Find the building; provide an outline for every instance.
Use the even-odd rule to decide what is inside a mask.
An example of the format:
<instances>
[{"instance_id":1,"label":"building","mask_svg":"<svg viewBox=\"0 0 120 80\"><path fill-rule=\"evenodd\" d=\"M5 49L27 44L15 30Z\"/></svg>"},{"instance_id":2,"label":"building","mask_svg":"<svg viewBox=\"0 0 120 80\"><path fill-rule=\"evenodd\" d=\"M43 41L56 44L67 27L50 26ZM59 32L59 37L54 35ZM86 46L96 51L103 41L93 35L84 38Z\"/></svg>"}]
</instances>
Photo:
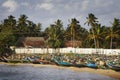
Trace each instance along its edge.
<instances>
[{"instance_id":1,"label":"building","mask_svg":"<svg viewBox=\"0 0 120 80\"><path fill-rule=\"evenodd\" d=\"M81 41L66 41L65 44L66 47L80 47L81 45Z\"/></svg>"},{"instance_id":2,"label":"building","mask_svg":"<svg viewBox=\"0 0 120 80\"><path fill-rule=\"evenodd\" d=\"M15 46L20 47L31 47L44 48L45 46L45 41L43 37L20 37L17 42L17 45Z\"/></svg>"}]
</instances>

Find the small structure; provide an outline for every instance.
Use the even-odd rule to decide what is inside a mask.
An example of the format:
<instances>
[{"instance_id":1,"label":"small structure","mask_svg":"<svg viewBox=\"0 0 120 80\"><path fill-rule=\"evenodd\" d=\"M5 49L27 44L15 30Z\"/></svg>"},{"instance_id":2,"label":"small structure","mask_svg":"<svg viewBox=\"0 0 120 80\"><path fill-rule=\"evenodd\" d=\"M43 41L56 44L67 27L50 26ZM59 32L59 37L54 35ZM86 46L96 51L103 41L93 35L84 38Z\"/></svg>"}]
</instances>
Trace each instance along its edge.
<instances>
[{"instance_id":1,"label":"small structure","mask_svg":"<svg viewBox=\"0 0 120 80\"><path fill-rule=\"evenodd\" d=\"M17 45L15 46L20 47L31 47L44 48L45 46L45 41L43 37L20 37L18 41L17 40Z\"/></svg>"},{"instance_id":2,"label":"small structure","mask_svg":"<svg viewBox=\"0 0 120 80\"><path fill-rule=\"evenodd\" d=\"M65 44L66 47L80 47L81 45L81 41L66 41Z\"/></svg>"}]
</instances>

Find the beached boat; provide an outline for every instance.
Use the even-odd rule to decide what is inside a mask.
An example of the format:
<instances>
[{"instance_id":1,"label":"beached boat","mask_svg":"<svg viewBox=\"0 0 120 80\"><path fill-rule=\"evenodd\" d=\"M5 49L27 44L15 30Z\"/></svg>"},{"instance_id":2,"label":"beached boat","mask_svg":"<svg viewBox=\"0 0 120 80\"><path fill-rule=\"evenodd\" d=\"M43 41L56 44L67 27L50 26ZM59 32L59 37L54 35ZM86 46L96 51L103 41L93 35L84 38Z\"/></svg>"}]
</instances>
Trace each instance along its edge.
<instances>
[{"instance_id":1,"label":"beached boat","mask_svg":"<svg viewBox=\"0 0 120 80\"><path fill-rule=\"evenodd\" d=\"M81 63L77 62L79 63L74 63L73 66L76 67L86 67L86 64L85 63Z\"/></svg>"},{"instance_id":2,"label":"beached boat","mask_svg":"<svg viewBox=\"0 0 120 80\"><path fill-rule=\"evenodd\" d=\"M120 66L110 65L109 68L116 71L120 71Z\"/></svg>"},{"instance_id":3,"label":"beached boat","mask_svg":"<svg viewBox=\"0 0 120 80\"><path fill-rule=\"evenodd\" d=\"M115 62L112 61L108 63L108 67L113 70L118 71L120 71L120 65L115 63Z\"/></svg>"},{"instance_id":4,"label":"beached boat","mask_svg":"<svg viewBox=\"0 0 120 80\"><path fill-rule=\"evenodd\" d=\"M120 66L114 65L112 64L108 64L108 67L113 70L118 71L120 71Z\"/></svg>"},{"instance_id":5,"label":"beached boat","mask_svg":"<svg viewBox=\"0 0 120 80\"><path fill-rule=\"evenodd\" d=\"M91 62L93 61L89 62L86 64L87 67L92 68L98 68L98 67L95 62Z\"/></svg>"},{"instance_id":6,"label":"beached boat","mask_svg":"<svg viewBox=\"0 0 120 80\"><path fill-rule=\"evenodd\" d=\"M72 66L74 64L67 62L63 61L55 59L54 58L55 63L60 66Z\"/></svg>"},{"instance_id":7,"label":"beached boat","mask_svg":"<svg viewBox=\"0 0 120 80\"><path fill-rule=\"evenodd\" d=\"M54 64L52 62L45 60L38 59L31 62L34 64Z\"/></svg>"},{"instance_id":8,"label":"beached boat","mask_svg":"<svg viewBox=\"0 0 120 80\"><path fill-rule=\"evenodd\" d=\"M73 64L74 67L86 67L86 64Z\"/></svg>"},{"instance_id":9,"label":"beached boat","mask_svg":"<svg viewBox=\"0 0 120 80\"><path fill-rule=\"evenodd\" d=\"M42 60L36 57L32 58L28 57L27 56L24 60L28 61L34 64L49 64L50 62L46 60Z\"/></svg>"},{"instance_id":10,"label":"beached boat","mask_svg":"<svg viewBox=\"0 0 120 80\"><path fill-rule=\"evenodd\" d=\"M25 57L23 60L32 62L33 60L34 62L35 58Z\"/></svg>"}]
</instances>

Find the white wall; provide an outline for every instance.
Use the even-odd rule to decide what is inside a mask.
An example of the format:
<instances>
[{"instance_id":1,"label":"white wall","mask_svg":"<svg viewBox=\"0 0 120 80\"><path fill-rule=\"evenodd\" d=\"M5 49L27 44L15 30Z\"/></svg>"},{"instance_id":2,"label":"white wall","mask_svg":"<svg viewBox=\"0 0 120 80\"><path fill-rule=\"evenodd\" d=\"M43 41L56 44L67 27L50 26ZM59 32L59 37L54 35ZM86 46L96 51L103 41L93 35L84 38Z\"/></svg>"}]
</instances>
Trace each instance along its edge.
<instances>
[{"instance_id":1,"label":"white wall","mask_svg":"<svg viewBox=\"0 0 120 80\"><path fill-rule=\"evenodd\" d=\"M73 48L70 47L66 48L61 48L54 50L56 49L51 48L47 49L48 48L15 48L15 52L18 54L25 54L23 53L28 54L37 54L35 53L39 54L52 53L57 53L55 52L59 53L57 52L64 53L72 53L85 54L89 54L96 53L96 52L100 54L116 55L120 55L120 49L101 49L87 48Z\"/></svg>"}]
</instances>

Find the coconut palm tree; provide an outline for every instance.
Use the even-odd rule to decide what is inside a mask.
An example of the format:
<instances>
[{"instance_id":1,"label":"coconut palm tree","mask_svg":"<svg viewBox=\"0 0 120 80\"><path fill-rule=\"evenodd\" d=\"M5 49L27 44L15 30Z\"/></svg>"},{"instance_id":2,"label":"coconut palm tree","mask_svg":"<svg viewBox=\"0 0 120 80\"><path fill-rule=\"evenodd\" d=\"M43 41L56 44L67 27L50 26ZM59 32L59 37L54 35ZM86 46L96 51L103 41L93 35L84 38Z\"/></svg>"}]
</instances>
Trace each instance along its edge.
<instances>
[{"instance_id":1,"label":"coconut palm tree","mask_svg":"<svg viewBox=\"0 0 120 80\"><path fill-rule=\"evenodd\" d=\"M101 24L96 24L95 33L96 45L97 48L100 48L100 45L102 48L101 42L103 42L105 31L105 30L104 26L101 26Z\"/></svg>"},{"instance_id":2,"label":"coconut palm tree","mask_svg":"<svg viewBox=\"0 0 120 80\"><path fill-rule=\"evenodd\" d=\"M81 43L78 47L83 47L84 45L83 43L82 45L82 41L84 44L83 40L84 42L88 34L88 31L84 28L80 26L82 25L80 25L78 20L74 18L72 18L69 25L68 26L65 32L65 36L64 34L65 38L66 39L64 40L69 41L71 40L73 44L72 43L72 47L73 47L77 46L74 44L74 41L81 41Z\"/></svg>"},{"instance_id":3,"label":"coconut palm tree","mask_svg":"<svg viewBox=\"0 0 120 80\"><path fill-rule=\"evenodd\" d=\"M72 43L72 47L75 47L74 41L78 39L79 38L81 37L77 35L80 35L78 34L79 32L80 27L79 22L76 18L72 18L69 25L68 26L66 32L66 36L68 39L69 40L70 39L71 40L73 44Z\"/></svg>"},{"instance_id":4,"label":"coconut palm tree","mask_svg":"<svg viewBox=\"0 0 120 80\"><path fill-rule=\"evenodd\" d=\"M118 34L120 37L120 19L117 19L115 18L112 24L114 28L113 27L113 31L115 31L116 33L116 30ZM116 48L120 48L119 44L120 46L120 38L118 38L114 41L116 41Z\"/></svg>"},{"instance_id":5,"label":"coconut palm tree","mask_svg":"<svg viewBox=\"0 0 120 80\"><path fill-rule=\"evenodd\" d=\"M17 24L18 22L17 27L17 31L16 32L19 37L22 37L27 35L26 31L27 33L27 19L28 17L27 16L23 14L24 15L20 15L20 19L19 17L18 20ZM26 34L25 35L25 33L26 33Z\"/></svg>"},{"instance_id":6,"label":"coconut palm tree","mask_svg":"<svg viewBox=\"0 0 120 80\"><path fill-rule=\"evenodd\" d=\"M113 47L113 39L118 38L119 38L118 32L120 31L113 31L113 27L109 27L108 30L106 37L106 40L110 39L110 49L114 48Z\"/></svg>"},{"instance_id":7,"label":"coconut palm tree","mask_svg":"<svg viewBox=\"0 0 120 80\"><path fill-rule=\"evenodd\" d=\"M9 15L7 19L4 19L3 26L5 27L2 29L8 29L13 31L11 32L14 32L16 27L16 21L14 16L10 15L10 17Z\"/></svg>"},{"instance_id":8,"label":"coconut palm tree","mask_svg":"<svg viewBox=\"0 0 120 80\"><path fill-rule=\"evenodd\" d=\"M109 44L108 43L105 39L106 35L105 36L107 29L107 27L105 26L98 25L97 30L96 31L98 36L97 40L99 41L99 47L97 48L101 47L99 48L107 48L105 47Z\"/></svg>"},{"instance_id":9,"label":"coconut palm tree","mask_svg":"<svg viewBox=\"0 0 120 80\"><path fill-rule=\"evenodd\" d=\"M85 25L87 23L89 27L90 24L91 28L92 34L94 40L95 48L97 47L97 43L95 37L95 32L94 31L96 27L96 23L98 22L96 16L95 18L94 14L90 13L89 15L88 13L87 22L86 20Z\"/></svg>"},{"instance_id":10,"label":"coconut palm tree","mask_svg":"<svg viewBox=\"0 0 120 80\"><path fill-rule=\"evenodd\" d=\"M64 32L63 27L61 20L58 19L54 24L50 25L50 27L46 28L45 32L47 35L47 43L49 46L50 47L56 48L64 46L63 45L64 40L63 37L63 30Z\"/></svg>"}]
</instances>

